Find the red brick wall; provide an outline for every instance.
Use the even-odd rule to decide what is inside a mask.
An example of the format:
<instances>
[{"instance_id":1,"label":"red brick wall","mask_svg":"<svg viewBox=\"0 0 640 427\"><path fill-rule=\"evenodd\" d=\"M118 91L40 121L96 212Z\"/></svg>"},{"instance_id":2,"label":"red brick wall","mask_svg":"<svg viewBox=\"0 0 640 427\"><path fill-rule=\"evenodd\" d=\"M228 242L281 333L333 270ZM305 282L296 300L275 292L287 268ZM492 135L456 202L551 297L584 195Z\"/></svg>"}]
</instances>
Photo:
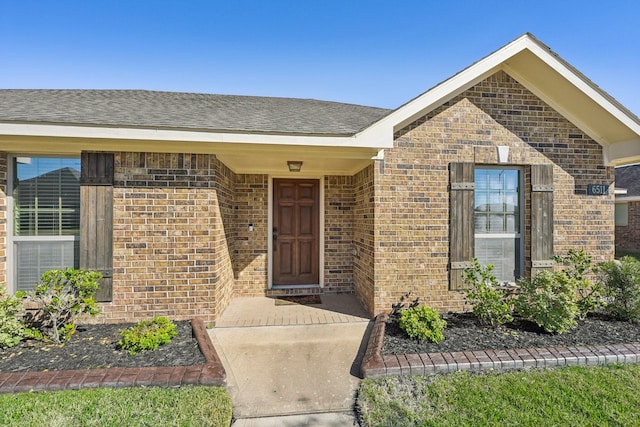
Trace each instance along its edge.
<instances>
[{"instance_id":1,"label":"red brick wall","mask_svg":"<svg viewBox=\"0 0 640 427\"><path fill-rule=\"evenodd\" d=\"M327 176L324 180L324 290L328 292L349 292L353 290L353 231L355 199L350 176Z\"/></svg>"},{"instance_id":2,"label":"red brick wall","mask_svg":"<svg viewBox=\"0 0 640 427\"><path fill-rule=\"evenodd\" d=\"M374 294L375 289L374 272L374 263L375 237L374 233L375 221L374 188L374 167L379 165L371 165L356 174L352 178L355 201L353 212L354 233L353 238L353 246L357 252L353 259L353 280L355 293L368 311L373 314L375 301Z\"/></svg>"},{"instance_id":3,"label":"red brick wall","mask_svg":"<svg viewBox=\"0 0 640 427\"><path fill-rule=\"evenodd\" d=\"M613 257L614 236L613 217L613 196L586 196L587 184L613 184L613 168L605 167L601 147L567 120L503 72L498 72L395 134L394 149L386 150L383 170L375 169L376 228L375 233L375 313L386 311L407 292L420 297L423 302L443 311L465 310L463 294L448 290L449 216L448 169L450 162L474 162L478 164L494 164L498 163L496 146L510 146L509 165L523 166L540 163L554 163L554 249L559 255L571 248L584 248L597 262Z\"/></svg>"},{"instance_id":4,"label":"red brick wall","mask_svg":"<svg viewBox=\"0 0 640 427\"><path fill-rule=\"evenodd\" d=\"M640 251L640 201L632 201L627 203L628 205L628 222L627 226L615 226L615 240L616 248L634 251Z\"/></svg>"},{"instance_id":5,"label":"red brick wall","mask_svg":"<svg viewBox=\"0 0 640 427\"><path fill-rule=\"evenodd\" d=\"M159 315L179 319L201 317L210 322L214 321L229 301L233 287L230 247L234 238L232 210L233 183L234 177L231 171L213 156L204 155L146 153L115 153L114 217L114 259L113 302L102 304L104 314L93 321L114 322L134 321Z\"/></svg>"},{"instance_id":6,"label":"red brick wall","mask_svg":"<svg viewBox=\"0 0 640 427\"><path fill-rule=\"evenodd\" d=\"M268 228L268 175L236 175L235 190L235 209L234 220L236 224L236 240L234 250L234 270L236 274L236 281L234 296L249 297L264 296L268 286L267 245L270 234ZM249 232L249 224L253 224L254 230Z\"/></svg>"},{"instance_id":7,"label":"red brick wall","mask_svg":"<svg viewBox=\"0 0 640 427\"><path fill-rule=\"evenodd\" d=\"M237 233L234 210L235 182L235 174L214 156L211 157L211 167L215 175L215 181L209 184L216 190L216 196L210 208L216 209L215 216L208 221L212 227L210 236L214 250L214 259L195 260L203 265L203 273L213 271L212 281L214 286L215 311L208 314L208 319L211 323L220 316L232 298L235 284L233 265L234 250L237 239ZM206 300L201 302L204 308L207 304Z\"/></svg>"}]
</instances>

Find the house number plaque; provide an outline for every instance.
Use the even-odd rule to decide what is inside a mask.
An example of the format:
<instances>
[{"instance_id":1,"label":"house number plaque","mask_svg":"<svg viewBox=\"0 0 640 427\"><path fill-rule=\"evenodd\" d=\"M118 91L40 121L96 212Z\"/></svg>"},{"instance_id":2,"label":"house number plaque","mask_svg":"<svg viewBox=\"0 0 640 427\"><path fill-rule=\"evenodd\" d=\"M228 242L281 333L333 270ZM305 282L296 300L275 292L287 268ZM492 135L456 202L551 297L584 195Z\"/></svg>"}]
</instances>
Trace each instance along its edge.
<instances>
[{"instance_id":1,"label":"house number plaque","mask_svg":"<svg viewBox=\"0 0 640 427\"><path fill-rule=\"evenodd\" d=\"M599 184L589 184L587 188L587 195L608 195L609 193L609 185Z\"/></svg>"}]
</instances>

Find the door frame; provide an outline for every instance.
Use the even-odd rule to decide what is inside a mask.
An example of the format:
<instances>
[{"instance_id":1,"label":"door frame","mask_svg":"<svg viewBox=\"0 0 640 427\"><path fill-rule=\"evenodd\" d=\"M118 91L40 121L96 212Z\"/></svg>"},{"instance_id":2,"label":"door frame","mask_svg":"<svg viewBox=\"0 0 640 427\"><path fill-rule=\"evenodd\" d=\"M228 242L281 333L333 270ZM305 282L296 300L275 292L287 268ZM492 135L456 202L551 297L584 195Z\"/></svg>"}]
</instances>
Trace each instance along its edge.
<instances>
[{"instance_id":1,"label":"door frame","mask_svg":"<svg viewBox=\"0 0 640 427\"><path fill-rule=\"evenodd\" d=\"M268 175L268 230L267 236L268 252L268 289L273 289L273 241L272 237L273 229L273 211L274 207L273 192L273 183L274 179L311 179L318 180L319 184L319 202L318 206L319 214L319 248L318 252L319 260L319 284L310 284L314 286L324 287L324 277L325 273L324 264L324 228L325 230L324 215L325 211L324 206L324 176L300 174L295 176L287 175ZM299 285L277 285L277 289L299 288Z\"/></svg>"}]
</instances>

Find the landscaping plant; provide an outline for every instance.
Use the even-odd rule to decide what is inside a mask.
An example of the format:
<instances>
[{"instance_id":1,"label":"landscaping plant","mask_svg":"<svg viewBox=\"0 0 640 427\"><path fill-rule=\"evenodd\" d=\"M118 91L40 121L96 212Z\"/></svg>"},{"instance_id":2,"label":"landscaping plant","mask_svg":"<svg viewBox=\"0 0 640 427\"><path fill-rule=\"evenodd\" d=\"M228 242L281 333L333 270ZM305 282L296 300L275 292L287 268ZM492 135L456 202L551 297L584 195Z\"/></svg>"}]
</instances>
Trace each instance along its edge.
<instances>
[{"instance_id":1,"label":"landscaping plant","mask_svg":"<svg viewBox=\"0 0 640 427\"><path fill-rule=\"evenodd\" d=\"M508 296L505 290L498 289L499 284L493 272L493 265L490 264L485 267L481 266L477 259L474 258L471 266L464 269L464 282L469 288L466 294L466 298L473 308L473 312L480 322L486 325L495 326L501 325L513 321L511 304L508 300Z\"/></svg>"},{"instance_id":2,"label":"landscaping plant","mask_svg":"<svg viewBox=\"0 0 640 427\"><path fill-rule=\"evenodd\" d=\"M633 257L627 256L618 261L607 261L599 265L600 280L603 286L606 290L610 298L606 308L606 312L616 318L627 321L640 322L640 261Z\"/></svg>"},{"instance_id":3,"label":"landscaping plant","mask_svg":"<svg viewBox=\"0 0 640 427\"><path fill-rule=\"evenodd\" d=\"M154 317L153 320L145 320L138 322L135 326L120 331L121 338L119 342L119 347L133 355L143 351L156 350L160 345L168 343L177 335L176 324L169 319L164 317Z\"/></svg>"},{"instance_id":4,"label":"landscaping plant","mask_svg":"<svg viewBox=\"0 0 640 427\"><path fill-rule=\"evenodd\" d=\"M576 286L578 314L581 319L585 318L587 314L605 305L605 290L603 285L597 281L592 283L586 276L595 274L595 270L592 261L591 257L586 254L584 250L580 250L570 249L565 256L553 256L554 261L563 266L563 272L570 280L574 281L575 288Z\"/></svg>"},{"instance_id":5,"label":"landscaping plant","mask_svg":"<svg viewBox=\"0 0 640 427\"><path fill-rule=\"evenodd\" d=\"M83 315L95 316L100 312L94 297L99 285L99 279L103 278L99 272L69 268L65 270L50 270L44 273L33 291L22 292L16 295L25 297L34 302L38 305L38 309L30 320L46 337L57 343L68 340L76 329L76 320Z\"/></svg>"},{"instance_id":6,"label":"landscaping plant","mask_svg":"<svg viewBox=\"0 0 640 427\"><path fill-rule=\"evenodd\" d=\"M406 332L409 337L422 340L427 339L435 343L437 343L444 339L443 330L446 325L446 321L442 320L438 312L432 308L425 306L404 309L399 312L399 325L402 330Z\"/></svg>"},{"instance_id":7,"label":"landscaping plant","mask_svg":"<svg viewBox=\"0 0 640 427\"><path fill-rule=\"evenodd\" d=\"M0 288L0 348L6 348L15 346L24 338L26 329L21 317L23 313L24 309L22 302L19 298L9 296L7 292L4 288Z\"/></svg>"},{"instance_id":8,"label":"landscaping plant","mask_svg":"<svg viewBox=\"0 0 640 427\"><path fill-rule=\"evenodd\" d=\"M577 302L575 281L571 279L564 272L543 270L530 279L524 278L519 281L520 288L517 297L514 301L516 311L523 317L536 323L546 331L552 333L563 333L575 327L577 323L576 319L579 313Z\"/></svg>"}]
</instances>

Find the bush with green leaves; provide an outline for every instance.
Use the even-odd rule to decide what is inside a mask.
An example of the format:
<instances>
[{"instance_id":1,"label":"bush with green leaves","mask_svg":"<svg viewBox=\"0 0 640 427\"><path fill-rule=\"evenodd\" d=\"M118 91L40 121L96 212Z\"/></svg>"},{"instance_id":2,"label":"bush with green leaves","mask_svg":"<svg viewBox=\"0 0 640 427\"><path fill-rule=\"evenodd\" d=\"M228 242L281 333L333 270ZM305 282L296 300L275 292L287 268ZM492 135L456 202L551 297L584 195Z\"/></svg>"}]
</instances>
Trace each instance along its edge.
<instances>
[{"instance_id":1,"label":"bush with green leaves","mask_svg":"<svg viewBox=\"0 0 640 427\"><path fill-rule=\"evenodd\" d=\"M599 280L609 296L609 301L605 309L607 313L619 319L629 321L640 322L640 261L633 257L626 256L617 261L609 261L599 264Z\"/></svg>"},{"instance_id":2,"label":"bush with green leaves","mask_svg":"<svg viewBox=\"0 0 640 427\"><path fill-rule=\"evenodd\" d=\"M523 317L534 322L548 332L553 333L563 333L575 327L577 323L576 319L579 313L577 302L575 281L563 272L543 270L535 275L532 279L522 279L518 282L520 286L517 298L514 300L515 310Z\"/></svg>"},{"instance_id":3,"label":"bush with green leaves","mask_svg":"<svg viewBox=\"0 0 640 427\"><path fill-rule=\"evenodd\" d=\"M565 256L553 256L554 261L563 266L562 272L573 282L576 289L576 302L578 309L578 316L583 320L588 313L592 312L605 305L605 288L600 282L591 282L587 276L591 275L595 275L595 269L593 265L591 257L583 250L570 249Z\"/></svg>"},{"instance_id":4,"label":"bush with green leaves","mask_svg":"<svg viewBox=\"0 0 640 427\"><path fill-rule=\"evenodd\" d=\"M399 325L402 330L406 332L408 336L414 339L427 340L437 343L444 339L443 330L447 323L442 319L437 311L427 306L421 306L404 309L399 312Z\"/></svg>"},{"instance_id":5,"label":"bush with green leaves","mask_svg":"<svg viewBox=\"0 0 640 427\"><path fill-rule=\"evenodd\" d=\"M143 351L147 351L156 350L160 345L168 343L177 335L176 324L169 319L164 317L154 317L153 320L144 320L139 322L133 327L119 331L121 338L118 343L120 348L127 351L133 355Z\"/></svg>"},{"instance_id":6,"label":"bush with green leaves","mask_svg":"<svg viewBox=\"0 0 640 427\"><path fill-rule=\"evenodd\" d=\"M60 343L69 339L76 329L76 322L79 317L85 315L95 316L100 313L97 302L93 299L99 286L99 281L102 277L101 273L95 271L81 270L70 268L65 270L49 270L44 273L34 290L20 293L20 295L36 303L38 308L30 321L45 337L55 342Z\"/></svg>"},{"instance_id":7,"label":"bush with green leaves","mask_svg":"<svg viewBox=\"0 0 640 427\"><path fill-rule=\"evenodd\" d=\"M465 295L467 300L473 306L473 312L480 322L486 325L495 326L501 325L513 321L512 308L508 295L506 291L498 288L499 284L493 272L493 265L490 264L485 267L481 266L477 259L473 259L471 266L465 269L463 278L464 282L469 288Z\"/></svg>"},{"instance_id":8,"label":"bush with green leaves","mask_svg":"<svg viewBox=\"0 0 640 427\"><path fill-rule=\"evenodd\" d=\"M26 329L22 317L24 309L21 299L9 295L4 288L0 287L0 348L6 348L15 346L25 337Z\"/></svg>"}]
</instances>

